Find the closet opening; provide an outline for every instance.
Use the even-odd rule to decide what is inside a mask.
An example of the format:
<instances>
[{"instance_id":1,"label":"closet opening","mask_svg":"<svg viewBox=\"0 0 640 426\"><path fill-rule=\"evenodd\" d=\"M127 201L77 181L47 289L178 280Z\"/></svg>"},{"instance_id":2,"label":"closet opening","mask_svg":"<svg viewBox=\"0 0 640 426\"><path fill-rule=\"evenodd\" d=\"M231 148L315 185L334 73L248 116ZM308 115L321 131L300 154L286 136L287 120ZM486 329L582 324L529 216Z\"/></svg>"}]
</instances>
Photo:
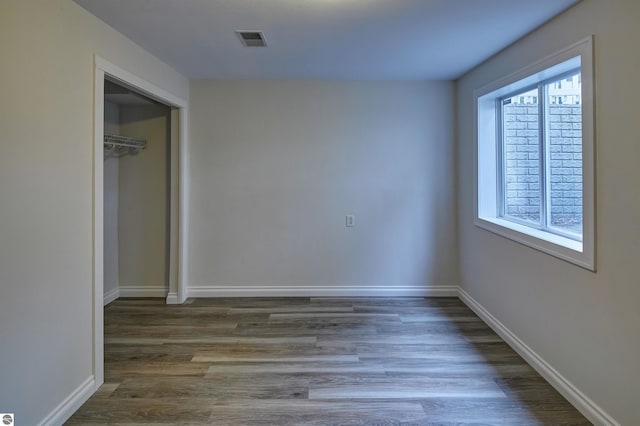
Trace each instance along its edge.
<instances>
[{"instance_id":1,"label":"closet opening","mask_svg":"<svg viewBox=\"0 0 640 426\"><path fill-rule=\"evenodd\" d=\"M93 174L93 296L92 302L93 320L93 386L96 391L104 382L104 306L119 297L164 297L167 304L181 304L187 299L187 270L184 266L188 248L188 125L188 100L174 95L171 91L156 85L100 57L95 56L94 93ZM183 87L171 87L177 91L184 91Z\"/></svg>"},{"instance_id":2,"label":"closet opening","mask_svg":"<svg viewBox=\"0 0 640 426\"><path fill-rule=\"evenodd\" d=\"M104 216L104 305L120 297L165 297L169 294L170 266L171 156L172 135L171 124L171 108L107 77L104 83L104 143L103 148Z\"/></svg>"}]
</instances>

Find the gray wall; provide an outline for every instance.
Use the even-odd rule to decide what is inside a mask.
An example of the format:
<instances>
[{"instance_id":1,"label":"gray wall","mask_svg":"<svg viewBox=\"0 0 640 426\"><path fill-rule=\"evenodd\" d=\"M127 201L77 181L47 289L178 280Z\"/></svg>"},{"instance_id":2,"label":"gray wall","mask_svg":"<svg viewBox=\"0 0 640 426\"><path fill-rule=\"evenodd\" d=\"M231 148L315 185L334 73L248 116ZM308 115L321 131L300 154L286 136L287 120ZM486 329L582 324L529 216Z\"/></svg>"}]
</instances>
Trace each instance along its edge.
<instances>
[{"instance_id":1,"label":"gray wall","mask_svg":"<svg viewBox=\"0 0 640 426\"><path fill-rule=\"evenodd\" d=\"M191 185L189 271L191 285L212 288L219 286L244 287L294 286L301 289L328 286L414 286L422 289L430 285L457 283L453 141L453 83L438 82L193 81L191 87ZM354 213L357 227L346 229L344 217Z\"/></svg>"},{"instance_id":2,"label":"gray wall","mask_svg":"<svg viewBox=\"0 0 640 426\"><path fill-rule=\"evenodd\" d=\"M637 267L640 248L640 170L637 165L640 152L637 129L640 88L637 83L640 58L637 54L637 42L640 38L640 2L627 0L608 1L584 0L576 6L516 43L462 78L457 86L459 246L462 288L570 382L623 425L640 424L640 406L637 400L640 393L640 371L638 367L640 311L638 305L640 290ZM595 33L596 102L597 274L474 226L473 91L572 44Z\"/></svg>"}]
</instances>

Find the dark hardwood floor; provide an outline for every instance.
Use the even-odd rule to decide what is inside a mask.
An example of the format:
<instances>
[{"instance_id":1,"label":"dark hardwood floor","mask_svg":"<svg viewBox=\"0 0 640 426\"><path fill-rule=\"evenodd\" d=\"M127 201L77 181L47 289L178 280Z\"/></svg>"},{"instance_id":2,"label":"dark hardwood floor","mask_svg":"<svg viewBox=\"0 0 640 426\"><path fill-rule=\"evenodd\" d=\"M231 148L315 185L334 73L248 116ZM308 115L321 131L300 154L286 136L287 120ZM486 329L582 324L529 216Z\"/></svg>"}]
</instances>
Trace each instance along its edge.
<instances>
[{"instance_id":1,"label":"dark hardwood floor","mask_svg":"<svg viewBox=\"0 0 640 426\"><path fill-rule=\"evenodd\" d=\"M120 299L105 307L105 385L70 418L67 424L268 425L456 425L463 424L538 425L582 425L591 424L545 381L468 308L455 298L233 298L189 300L184 306L167 306L162 299Z\"/></svg>"}]
</instances>

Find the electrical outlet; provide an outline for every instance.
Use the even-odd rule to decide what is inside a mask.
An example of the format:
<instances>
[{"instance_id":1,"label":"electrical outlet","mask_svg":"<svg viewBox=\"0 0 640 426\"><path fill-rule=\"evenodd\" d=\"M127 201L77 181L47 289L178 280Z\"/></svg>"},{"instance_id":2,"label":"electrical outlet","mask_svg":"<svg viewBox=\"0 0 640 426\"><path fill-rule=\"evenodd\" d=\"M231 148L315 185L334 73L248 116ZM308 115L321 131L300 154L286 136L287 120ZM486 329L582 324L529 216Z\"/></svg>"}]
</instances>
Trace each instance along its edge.
<instances>
[{"instance_id":1,"label":"electrical outlet","mask_svg":"<svg viewBox=\"0 0 640 426\"><path fill-rule=\"evenodd\" d=\"M355 216L353 215L347 215L346 218L346 227L355 227Z\"/></svg>"}]
</instances>

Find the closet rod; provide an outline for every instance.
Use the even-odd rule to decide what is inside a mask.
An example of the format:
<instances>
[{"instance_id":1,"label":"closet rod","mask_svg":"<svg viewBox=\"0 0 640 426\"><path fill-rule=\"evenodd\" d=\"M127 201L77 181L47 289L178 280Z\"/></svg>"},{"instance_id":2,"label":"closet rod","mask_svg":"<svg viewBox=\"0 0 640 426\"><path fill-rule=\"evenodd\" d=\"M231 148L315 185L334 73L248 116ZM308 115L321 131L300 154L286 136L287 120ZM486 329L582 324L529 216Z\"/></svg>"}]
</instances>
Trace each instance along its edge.
<instances>
[{"instance_id":1,"label":"closet rod","mask_svg":"<svg viewBox=\"0 0 640 426\"><path fill-rule=\"evenodd\" d=\"M137 138L115 135L105 134L104 138L105 158L110 157L121 157L125 155L137 155L142 150L146 148L146 139Z\"/></svg>"},{"instance_id":2,"label":"closet rod","mask_svg":"<svg viewBox=\"0 0 640 426\"><path fill-rule=\"evenodd\" d=\"M121 145L124 146L143 148L146 146L146 140L144 139L124 136L105 134L104 137L104 143Z\"/></svg>"},{"instance_id":3,"label":"closet rod","mask_svg":"<svg viewBox=\"0 0 640 426\"><path fill-rule=\"evenodd\" d=\"M124 147L135 148L140 149L144 147L143 145L127 143L118 142L108 141L110 142L105 141L105 145L108 145L118 147Z\"/></svg>"}]
</instances>

